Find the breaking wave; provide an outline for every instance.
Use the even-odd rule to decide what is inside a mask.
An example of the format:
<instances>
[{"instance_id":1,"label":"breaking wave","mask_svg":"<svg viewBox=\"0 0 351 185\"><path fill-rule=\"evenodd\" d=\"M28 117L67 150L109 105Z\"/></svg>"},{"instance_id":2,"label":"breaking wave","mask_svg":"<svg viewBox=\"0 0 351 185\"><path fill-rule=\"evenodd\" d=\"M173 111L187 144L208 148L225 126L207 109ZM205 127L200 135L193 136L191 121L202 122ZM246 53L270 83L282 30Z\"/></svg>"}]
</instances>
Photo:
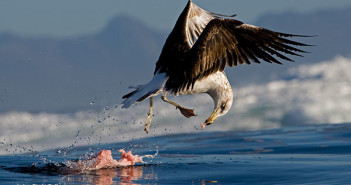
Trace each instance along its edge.
<instances>
[{"instance_id":1,"label":"breaking wave","mask_svg":"<svg viewBox=\"0 0 351 185\"><path fill-rule=\"evenodd\" d=\"M12 112L0 114L0 154L39 151L56 148L74 146L127 141L144 137L150 137L169 134L192 132L203 132L196 129L210 114L214 104L208 95L200 95L178 98L174 100L190 108L194 108L198 116L187 120L172 106L159 101L154 104L154 118L148 135L144 133L143 129L148 107L147 102L123 111L117 106L106 107L101 112L91 111L82 111L70 114ZM301 65L292 69L280 80L262 84L252 84L239 88L234 88L234 102L231 111L225 116L220 118L212 125L208 127L206 131L235 130L246 130L276 128L292 125L335 123L351 122L351 72L351 59L338 57L330 61L327 61L312 65Z\"/></svg>"}]
</instances>

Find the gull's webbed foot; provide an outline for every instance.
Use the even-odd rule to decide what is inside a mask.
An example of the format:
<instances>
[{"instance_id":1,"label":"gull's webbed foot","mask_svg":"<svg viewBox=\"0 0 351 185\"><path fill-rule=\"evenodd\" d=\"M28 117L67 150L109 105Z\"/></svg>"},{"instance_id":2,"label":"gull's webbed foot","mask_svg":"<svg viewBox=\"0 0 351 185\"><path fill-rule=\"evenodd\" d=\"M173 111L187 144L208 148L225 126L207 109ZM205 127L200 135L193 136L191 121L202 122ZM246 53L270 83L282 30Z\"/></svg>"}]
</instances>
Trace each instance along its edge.
<instances>
[{"instance_id":1,"label":"gull's webbed foot","mask_svg":"<svg viewBox=\"0 0 351 185\"><path fill-rule=\"evenodd\" d=\"M194 112L194 110L193 109L189 109L185 108L174 102L167 99L166 94L165 92L161 97L162 100L168 103L173 105L174 106L178 109L179 109L182 114L183 115L187 118L189 118L193 116L197 116Z\"/></svg>"},{"instance_id":2,"label":"gull's webbed foot","mask_svg":"<svg viewBox=\"0 0 351 185\"><path fill-rule=\"evenodd\" d=\"M189 109L179 106L176 107L180 110L181 114L187 118L189 118L193 116L197 116L194 112L194 110L193 109Z\"/></svg>"}]
</instances>

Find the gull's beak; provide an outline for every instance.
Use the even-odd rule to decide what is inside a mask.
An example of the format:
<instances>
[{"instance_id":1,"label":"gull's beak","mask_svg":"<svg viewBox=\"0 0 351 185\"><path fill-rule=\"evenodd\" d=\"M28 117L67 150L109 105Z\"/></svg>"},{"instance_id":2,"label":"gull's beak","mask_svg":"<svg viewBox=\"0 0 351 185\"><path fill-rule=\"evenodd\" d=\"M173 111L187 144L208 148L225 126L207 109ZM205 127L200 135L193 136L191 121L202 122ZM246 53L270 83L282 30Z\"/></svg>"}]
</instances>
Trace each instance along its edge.
<instances>
[{"instance_id":1,"label":"gull's beak","mask_svg":"<svg viewBox=\"0 0 351 185\"><path fill-rule=\"evenodd\" d=\"M210 125L218 118L218 114L217 114L220 108L221 107L217 107L214 112L210 115L211 116L204 121L206 122L201 124L201 125L203 129L204 129L206 125Z\"/></svg>"}]
</instances>

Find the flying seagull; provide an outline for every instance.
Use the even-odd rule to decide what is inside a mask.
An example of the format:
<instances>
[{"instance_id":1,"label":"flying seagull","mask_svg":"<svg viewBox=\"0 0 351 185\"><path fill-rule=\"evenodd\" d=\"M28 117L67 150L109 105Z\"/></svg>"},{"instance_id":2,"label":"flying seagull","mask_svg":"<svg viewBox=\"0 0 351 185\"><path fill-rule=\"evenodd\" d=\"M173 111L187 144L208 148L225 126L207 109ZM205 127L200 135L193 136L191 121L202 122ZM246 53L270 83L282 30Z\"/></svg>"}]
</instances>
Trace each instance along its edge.
<instances>
[{"instance_id":1,"label":"flying seagull","mask_svg":"<svg viewBox=\"0 0 351 185\"><path fill-rule=\"evenodd\" d=\"M227 16L207 11L200 8L189 0L185 8L180 15L172 31L169 35L164 45L156 66L152 80L144 85L140 86L130 93L123 96L122 108L128 108L133 104L149 98L150 102L150 106L145 126L145 130L148 134L149 127L152 119L153 97L160 94L162 100L173 105L180 110L181 114L188 118L196 115L193 109L189 109L167 99L167 95L191 95L203 93L209 94L212 98L214 102L214 109L211 115L201 125L204 129L206 125L212 124L219 116L225 115L230 110L233 100L233 94L231 86L224 71L226 66L232 67L244 64L257 63L264 61L272 63L282 64L276 58L288 61L294 61L286 56L286 54L300 56L302 56L298 53L306 53L295 46L309 46L309 45L287 39L289 37L306 37L304 36L277 32L252 25L246 24L232 18L236 15Z\"/></svg>"}]
</instances>

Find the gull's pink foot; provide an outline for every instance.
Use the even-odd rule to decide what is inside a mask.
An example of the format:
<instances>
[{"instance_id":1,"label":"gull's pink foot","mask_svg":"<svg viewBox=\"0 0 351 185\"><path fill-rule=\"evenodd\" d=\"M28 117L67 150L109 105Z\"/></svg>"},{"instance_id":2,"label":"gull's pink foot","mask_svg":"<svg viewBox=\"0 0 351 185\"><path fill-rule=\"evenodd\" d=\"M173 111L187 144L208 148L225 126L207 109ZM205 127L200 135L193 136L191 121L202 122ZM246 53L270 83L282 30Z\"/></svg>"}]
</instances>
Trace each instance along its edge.
<instances>
[{"instance_id":1,"label":"gull's pink foot","mask_svg":"<svg viewBox=\"0 0 351 185\"><path fill-rule=\"evenodd\" d=\"M201 123L201 126L203 130L205 130L206 124L207 123Z\"/></svg>"},{"instance_id":2,"label":"gull's pink foot","mask_svg":"<svg viewBox=\"0 0 351 185\"><path fill-rule=\"evenodd\" d=\"M189 118L193 116L197 116L194 112L194 110L193 109L189 109L181 107L177 107L180 111L182 114L183 115L187 118Z\"/></svg>"}]
</instances>

